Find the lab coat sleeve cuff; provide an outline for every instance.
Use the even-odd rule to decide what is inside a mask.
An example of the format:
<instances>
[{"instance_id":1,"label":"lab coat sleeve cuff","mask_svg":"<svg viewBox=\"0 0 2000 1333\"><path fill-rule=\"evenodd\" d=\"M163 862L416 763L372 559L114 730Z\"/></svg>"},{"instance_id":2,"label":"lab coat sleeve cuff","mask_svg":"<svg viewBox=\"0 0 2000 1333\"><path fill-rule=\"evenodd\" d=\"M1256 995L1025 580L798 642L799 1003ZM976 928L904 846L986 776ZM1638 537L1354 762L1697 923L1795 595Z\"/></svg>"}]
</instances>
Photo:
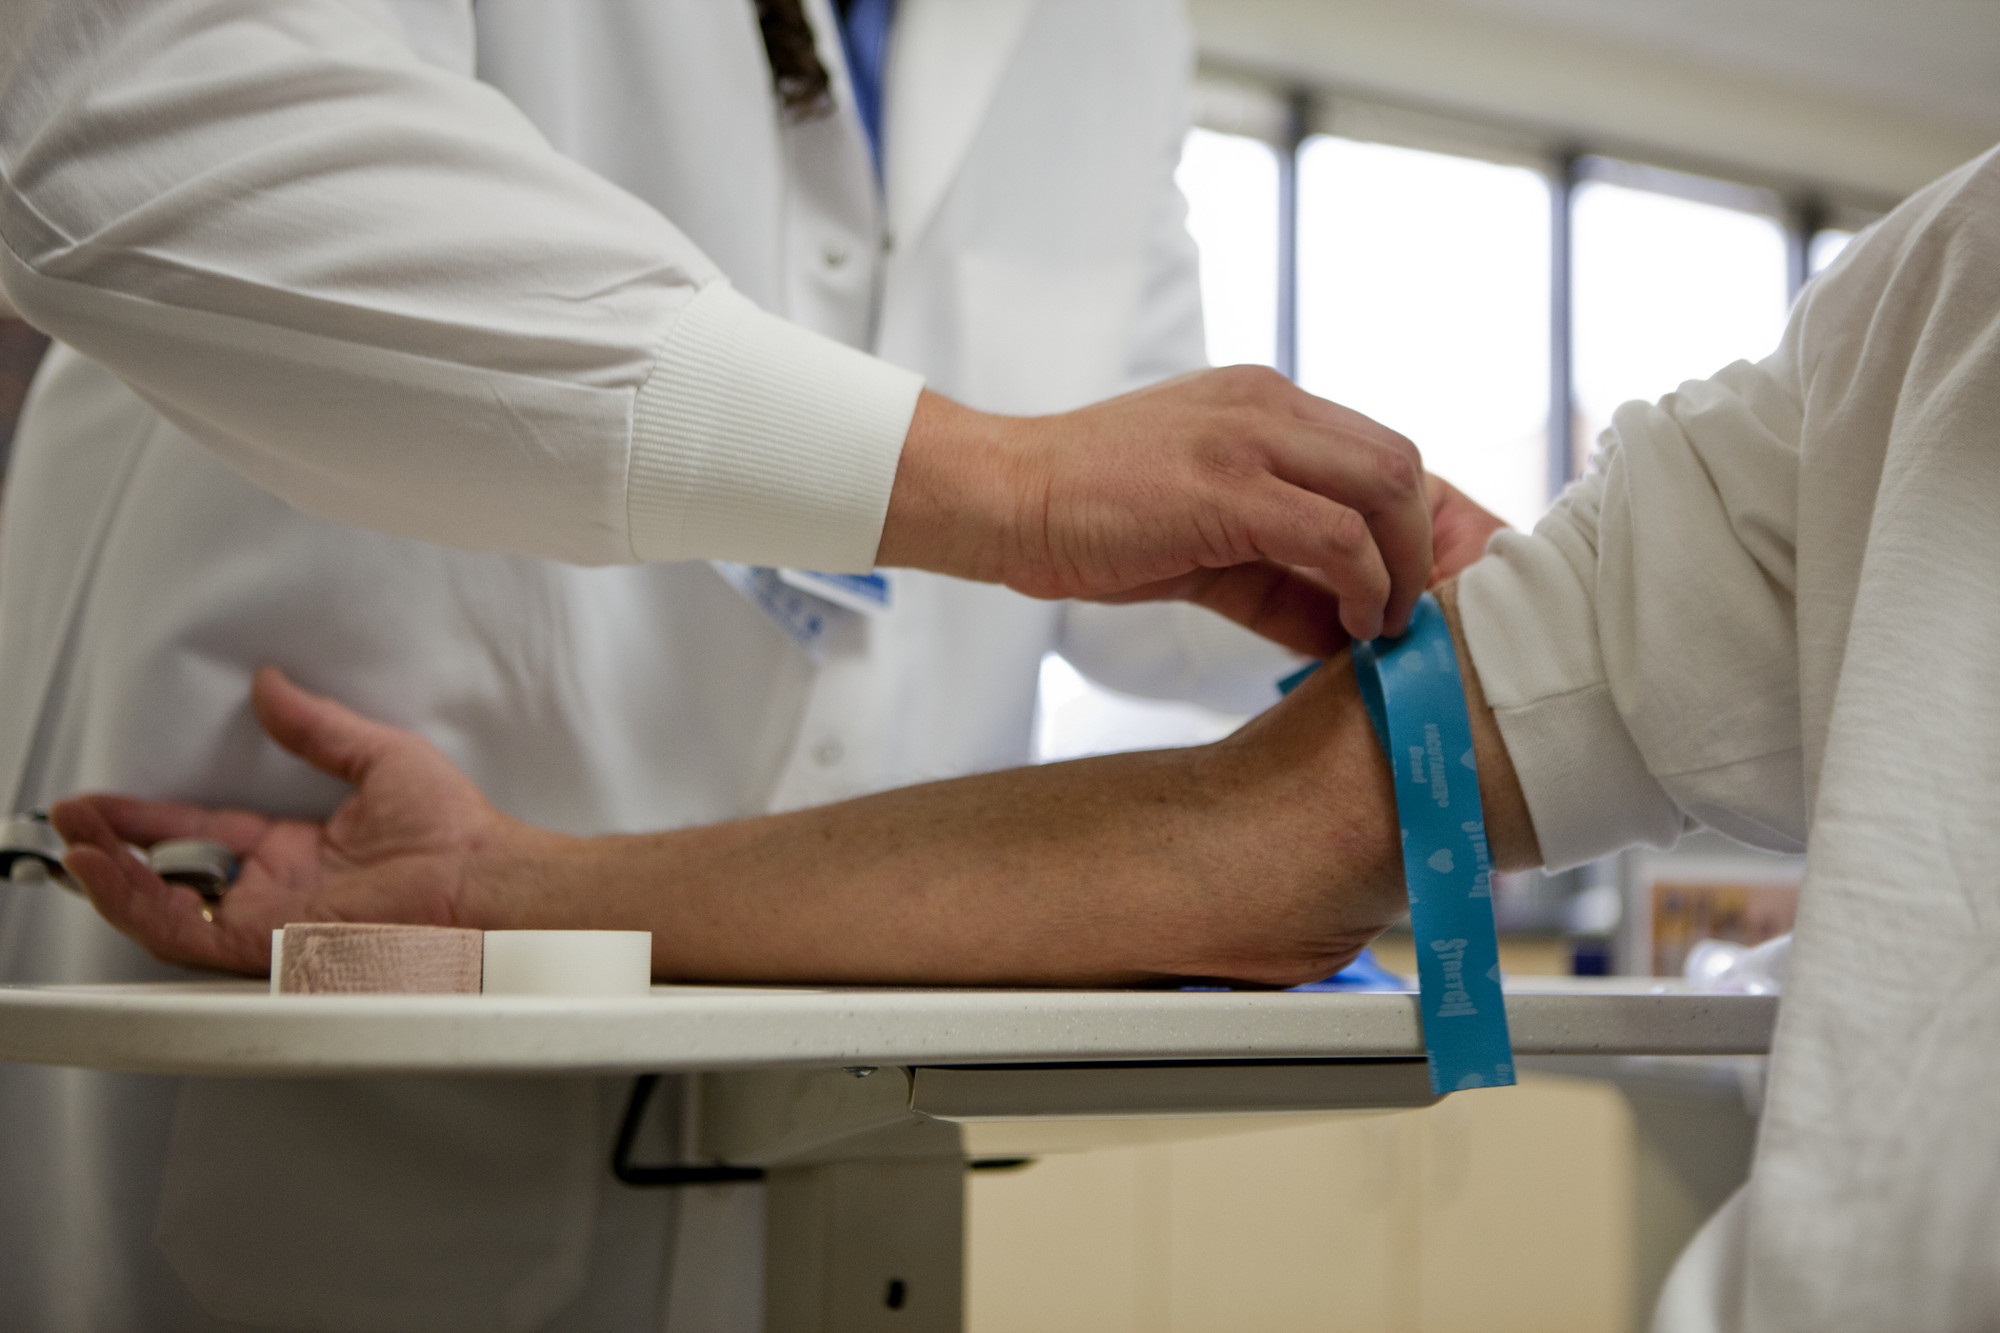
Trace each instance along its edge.
<instances>
[{"instance_id":1,"label":"lab coat sleeve cuff","mask_svg":"<svg viewBox=\"0 0 2000 1333\"><path fill-rule=\"evenodd\" d=\"M632 551L640 561L716 559L835 572L867 572L874 564L898 461L923 382L921 377L766 313L720 280L706 287L684 308L663 340L656 363L634 402L627 505Z\"/></svg>"},{"instance_id":2,"label":"lab coat sleeve cuff","mask_svg":"<svg viewBox=\"0 0 2000 1333\"><path fill-rule=\"evenodd\" d=\"M1459 580L1459 608L1466 646L1520 782L1546 867L1554 870L1575 866L1634 844L1670 846L1690 823L1649 769L1623 718L1601 664L1594 611L1588 592L1559 551L1542 536L1503 535Z\"/></svg>"}]
</instances>

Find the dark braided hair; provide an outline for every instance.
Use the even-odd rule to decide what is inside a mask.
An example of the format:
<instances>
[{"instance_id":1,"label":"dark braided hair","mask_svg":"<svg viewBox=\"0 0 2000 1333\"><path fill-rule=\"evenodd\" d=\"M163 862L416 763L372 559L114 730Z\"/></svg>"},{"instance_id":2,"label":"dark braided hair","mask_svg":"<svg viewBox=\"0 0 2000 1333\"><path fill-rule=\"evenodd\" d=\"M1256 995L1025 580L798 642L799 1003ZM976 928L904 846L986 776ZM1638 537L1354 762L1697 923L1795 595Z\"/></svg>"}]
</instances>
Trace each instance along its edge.
<instances>
[{"instance_id":1,"label":"dark braided hair","mask_svg":"<svg viewBox=\"0 0 2000 1333\"><path fill-rule=\"evenodd\" d=\"M816 52L814 32L799 0L754 0L762 37L775 88L785 120L794 124L828 115L833 111L829 74Z\"/></svg>"}]
</instances>

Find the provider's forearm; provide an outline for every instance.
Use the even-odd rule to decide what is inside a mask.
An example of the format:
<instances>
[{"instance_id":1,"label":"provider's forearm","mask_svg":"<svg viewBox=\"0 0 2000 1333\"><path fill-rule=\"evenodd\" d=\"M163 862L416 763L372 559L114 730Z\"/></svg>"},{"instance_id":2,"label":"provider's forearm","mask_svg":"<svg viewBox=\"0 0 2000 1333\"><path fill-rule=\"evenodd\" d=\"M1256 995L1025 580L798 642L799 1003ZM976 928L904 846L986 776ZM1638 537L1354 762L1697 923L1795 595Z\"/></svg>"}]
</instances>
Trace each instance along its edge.
<instances>
[{"instance_id":1,"label":"provider's forearm","mask_svg":"<svg viewBox=\"0 0 2000 1333\"><path fill-rule=\"evenodd\" d=\"M665 978L1041 984L1118 984L1177 977L1218 977L1283 985L1319 978L1341 965L1403 911L1400 852L1388 774L1343 655L1283 703L1223 742L1199 749L1118 755L937 783L783 815L664 834L577 840L535 833L501 848L475 875L485 925L632 927L655 933L655 971ZM1492 849L1502 869L1533 863L1533 835L1503 747L1462 650Z\"/></svg>"}]
</instances>

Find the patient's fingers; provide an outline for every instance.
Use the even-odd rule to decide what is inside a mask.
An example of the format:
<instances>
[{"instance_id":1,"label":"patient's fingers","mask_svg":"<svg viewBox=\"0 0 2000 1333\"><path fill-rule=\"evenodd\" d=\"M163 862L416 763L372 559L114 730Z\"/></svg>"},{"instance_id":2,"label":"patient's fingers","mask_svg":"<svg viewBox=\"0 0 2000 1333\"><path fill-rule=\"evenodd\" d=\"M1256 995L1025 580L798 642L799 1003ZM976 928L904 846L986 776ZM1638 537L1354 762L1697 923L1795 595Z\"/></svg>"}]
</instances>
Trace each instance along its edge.
<instances>
[{"instance_id":1,"label":"patient's fingers","mask_svg":"<svg viewBox=\"0 0 2000 1333\"><path fill-rule=\"evenodd\" d=\"M1431 511L1434 544L1433 585L1455 576L1481 557L1494 533L1508 526L1505 521L1485 509L1442 478L1427 473L1425 484Z\"/></svg>"},{"instance_id":2,"label":"patient's fingers","mask_svg":"<svg viewBox=\"0 0 2000 1333\"><path fill-rule=\"evenodd\" d=\"M131 859L126 838L109 822L99 807L99 797L81 797L58 803L51 813L51 820L71 850L93 846L107 855L122 854Z\"/></svg>"},{"instance_id":3,"label":"patient's fingers","mask_svg":"<svg viewBox=\"0 0 2000 1333\"><path fill-rule=\"evenodd\" d=\"M241 931L220 928L202 915L206 903L191 889L161 880L121 842L108 823L89 805L79 802L71 813L70 849L64 864L83 887L100 914L162 960L189 965L238 970L254 970L263 965L258 944Z\"/></svg>"},{"instance_id":4,"label":"patient's fingers","mask_svg":"<svg viewBox=\"0 0 2000 1333\"><path fill-rule=\"evenodd\" d=\"M358 786L368 769L406 732L361 716L332 699L303 690L272 666L258 670L253 681L253 702L263 726L280 746L322 771Z\"/></svg>"},{"instance_id":5,"label":"patient's fingers","mask_svg":"<svg viewBox=\"0 0 2000 1333\"><path fill-rule=\"evenodd\" d=\"M198 966L225 967L227 962L217 956L225 942L218 938L202 938L196 928L212 929L200 916L199 897L190 889L161 882L151 885L138 882L138 873L151 874L127 852L107 853L94 846L74 847L64 861L105 919L163 961ZM175 895L185 896L186 903L173 902Z\"/></svg>"},{"instance_id":6,"label":"patient's fingers","mask_svg":"<svg viewBox=\"0 0 2000 1333\"><path fill-rule=\"evenodd\" d=\"M50 812L51 822L67 842L77 842L87 814L102 822L119 841L144 847L169 839L200 838L223 843L240 857L252 850L271 825L269 818L243 811L217 811L179 803L141 800L112 794L87 794L57 803Z\"/></svg>"}]
</instances>

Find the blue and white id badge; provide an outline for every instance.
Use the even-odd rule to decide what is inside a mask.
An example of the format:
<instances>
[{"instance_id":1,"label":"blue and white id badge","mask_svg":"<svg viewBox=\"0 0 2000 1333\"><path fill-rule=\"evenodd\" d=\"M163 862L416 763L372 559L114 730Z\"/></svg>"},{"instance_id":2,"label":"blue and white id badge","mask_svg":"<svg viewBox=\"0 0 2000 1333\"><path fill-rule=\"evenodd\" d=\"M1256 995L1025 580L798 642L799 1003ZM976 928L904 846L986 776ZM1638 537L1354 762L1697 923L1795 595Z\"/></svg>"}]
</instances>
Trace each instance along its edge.
<instances>
[{"instance_id":1,"label":"blue and white id badge","mask_svg":"<svg viewBox=\"0 0 2000 1333\"><path fill-rule=\"evenodd\" d=\"M889 608L892 594L888 579L883 574L843 575L778 569L712 560L711 565L723 579L766 614L815 662L823 660L836 629L858 614L880 614Z\"/></svg>"},{"instance_id":2,"label":"blue and white id badge","mask_svg":"<svg viewBox=\"0 0 2000 1333\"><path fill-rule=\"evenodd\" d=\"M1420 599L1407 632L1397 640L1379 639L1354 645L1353 662L1364 706L1392 767L1411 920L1418 961L1421 1016L1433 1091L1442 1094L1470 1088L1511 1085L1516 1079L1502 991L1492 904L1492 877L1468 715L1453 642L1441 607L1428 592ZM1309 668L1280 683L1287 692L1313 670Z\"/></svg>"},{"instance_id":3,"label":"blue and white id badge","mask_svg":"<svg viewBox=\"0 0 2000 1333\"><path fill-rule=\"evenodd\" d=\"M850 610L869 615L881 614L889 609L892 595L890 583L886 575L878 571L862 575L779 569L778 576L788 586Z\"/></svg>"}]
</instances>

